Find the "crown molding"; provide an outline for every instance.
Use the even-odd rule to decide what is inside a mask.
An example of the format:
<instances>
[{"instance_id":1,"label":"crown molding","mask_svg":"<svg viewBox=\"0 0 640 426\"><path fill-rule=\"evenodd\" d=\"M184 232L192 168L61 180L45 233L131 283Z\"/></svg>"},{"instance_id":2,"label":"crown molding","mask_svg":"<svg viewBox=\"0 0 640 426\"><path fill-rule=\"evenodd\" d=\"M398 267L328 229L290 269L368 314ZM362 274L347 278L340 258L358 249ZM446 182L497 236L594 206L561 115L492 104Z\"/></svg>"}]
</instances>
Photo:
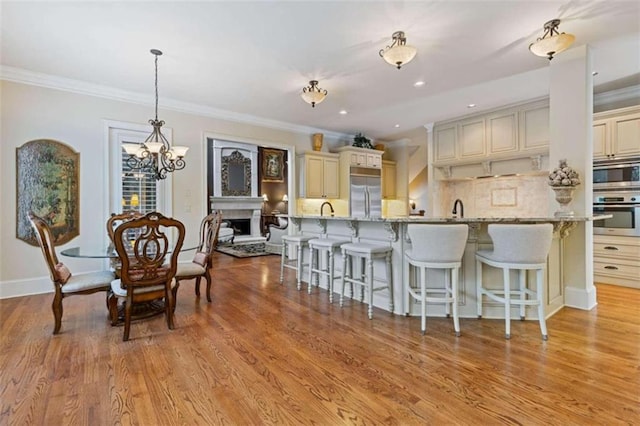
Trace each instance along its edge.
<instances>
[{"instance_id":1,"label":"crown molding","mask_svg":"<svg viewBox=\"0 0 640 426\"><path fill-rule=\"evenodd\" d=\"M8 66L0 65L0 80L64 91L84 95L98 97L123 102L153 106L156 100L152 97L135 92L118 89L111 87L22 69ZM163 99L159 104L161 108L180 112L269 128L303 134L323 133L326 137L330 137L338 139L351 137L351 135L321 129L268 119L251 115L227 111L198 104L180 101L173 99Z\"/></svg>"},{"instance_id":2,"label":"crown molding","mask_svg":"<svg viewBox=\"0 0 640 426\"><path fill-rule=\"evenodd\" d=\"M599 93L594 95L594 106L604 105L617 102L625 101L631 99L635 99L640 104L640 85L635 85L624 88L613 90L607 92Z\"/></svg>"}]
</instances>

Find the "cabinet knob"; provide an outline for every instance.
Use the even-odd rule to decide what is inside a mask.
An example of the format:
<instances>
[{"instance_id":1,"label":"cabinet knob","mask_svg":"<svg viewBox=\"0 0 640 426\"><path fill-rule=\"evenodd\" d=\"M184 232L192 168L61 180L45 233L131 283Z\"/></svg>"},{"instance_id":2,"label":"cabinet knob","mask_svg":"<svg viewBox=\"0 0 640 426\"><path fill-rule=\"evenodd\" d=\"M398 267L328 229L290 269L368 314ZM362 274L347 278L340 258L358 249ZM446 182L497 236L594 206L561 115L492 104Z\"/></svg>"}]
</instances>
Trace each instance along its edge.
<instances>
[{"instance_id":1,"label":"cabinet knob","mask_svg":"<svg viewBox=\"0 0 640 426\"><path fill-rule=\"evenodd\" d=\"M612 250L616 251L620 249L614 246L605 246L604 249L607 250Z\"/></svg>"},{"instance_id":2,"label":"cabinet knob","mask_svg":"<svg viewBox=\"0 0 640 426\"><path fill-rule=\"evenodd\" d=\"M618 267L614 266L605 266L604 269L613 270L618 270Z\"/></svg>"}]
</instances>

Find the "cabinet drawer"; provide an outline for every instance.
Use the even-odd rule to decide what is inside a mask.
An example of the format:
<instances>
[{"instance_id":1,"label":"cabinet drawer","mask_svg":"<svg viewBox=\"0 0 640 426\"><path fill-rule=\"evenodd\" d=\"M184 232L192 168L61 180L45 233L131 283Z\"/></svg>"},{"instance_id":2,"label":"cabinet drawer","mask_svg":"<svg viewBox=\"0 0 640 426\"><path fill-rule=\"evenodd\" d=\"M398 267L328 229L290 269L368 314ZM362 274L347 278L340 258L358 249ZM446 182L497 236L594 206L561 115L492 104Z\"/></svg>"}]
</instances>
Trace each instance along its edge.
<instances>
[{"instance_id":1,"label":"cabinet drawer","mask_svg":"<svg viewBox=\"0 0 640 426\"><path fill-rule=\"evenodd\" d=\"M594 264L594 274L596 275L626 278L638 280L640 276L640 264L637 262L622 263L624 262L607 262L606 259L595 259Z\"/></svg>"},{"instance_id":2,"label":"cabinet drawer","mask_svg":"<svg viewBox=\"0 0 640 426\"><path fill-rule=\"evenodd\" d=\"M640 260L640 246L636 245L630 245L606 242L594 242L594 254L601 256L633 259Z\"/></svg>"}]
</instances>

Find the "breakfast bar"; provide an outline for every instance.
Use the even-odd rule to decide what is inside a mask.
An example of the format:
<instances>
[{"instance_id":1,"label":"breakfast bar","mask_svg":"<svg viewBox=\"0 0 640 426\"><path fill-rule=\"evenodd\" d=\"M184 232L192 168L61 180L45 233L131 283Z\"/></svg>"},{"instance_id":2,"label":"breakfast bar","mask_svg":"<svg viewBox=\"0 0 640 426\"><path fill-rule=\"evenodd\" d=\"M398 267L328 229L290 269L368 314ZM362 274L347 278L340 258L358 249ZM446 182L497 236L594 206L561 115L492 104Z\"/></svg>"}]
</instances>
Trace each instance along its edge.
<instances>
[{"instance_id":1,"label":"breakfast bar","mask_svg":"<svg viewBox=\"0 0 640 426\"><path fill-rule=\"evenodd\" d=\"M526 224L551 223L554 229L551 251L548 257L545 278L545 316L549 317L564 306L564 287L562 266L564 253L562 241L578 223L598 219L593 217L483 218L422 217L418 216L378 218L364 218L298 215L291 215L290 219L294 226L294 233L323 238L346 238L356 242L364 242L389 245L392 249L394 314L420 315L419 305L409 301L406 295L409 275L409 270L404 261L404 252L412 246L407 231L407 224L467 224L470 228L460 271L459 284L459 316L463 318L477 318L476 303L476 267L475 254L477 250L490 249L492 244L486 228L491 223ZM504 318L504 309L502 305L488 301L484 303L484 318ZM389 310L389 292L385 290L374 294L373 305L378 308ZM502 285L500 271L485 267L484 280L492 283L497 288ZM429 271L428 285L439 286L443 281L442 270ZM429 308L428 316L445 316L444 306L435 305ZM374 274L376 281L384 276L384 265L376 263ZM537 310L527 308L526 319L537 320ZM343 285L338 281L334 288L335 293L341 291ZM301 278L306 282L309 270L305 270ZM534 282L533 277L528 277L528 285ZM335 267L340 268L341 262L337 261ZM326 283L321 281L320 286L326 288ZM304 253L304 259L308 259L308 253Z\"/></svg>"}]
</instances>

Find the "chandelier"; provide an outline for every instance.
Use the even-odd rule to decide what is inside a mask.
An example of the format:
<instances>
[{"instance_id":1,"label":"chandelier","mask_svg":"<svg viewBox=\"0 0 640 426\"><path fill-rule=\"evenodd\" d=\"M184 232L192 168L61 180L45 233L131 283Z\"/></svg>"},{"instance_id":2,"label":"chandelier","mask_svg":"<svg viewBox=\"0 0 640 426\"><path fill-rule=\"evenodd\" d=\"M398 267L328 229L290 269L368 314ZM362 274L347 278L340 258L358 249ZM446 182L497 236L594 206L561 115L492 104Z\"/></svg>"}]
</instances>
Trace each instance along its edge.
<instances>
[{"instance_id":1,"label":"chandelier","mask_svg":"<svg viewBox=\"0 0 640 426\"><path fill-rule=\"evenodd\" d=\"M412 46L406 45L406 40L405 33L401 31L397 31L392 34L392 39L393 41L391 45L379 51L379 55L388 63L395 66L399 69L404 65L410 62L417 54L417 49Z\"/></svg>"},{"instance_id":2,"label":"chandelier","mask_svg":"<svg viewBox=\"0 0 640 426\"><path fill-rule=\"evenodd\" d=\"M161 127L165 124L163 120L158 120L158 56L162 55L162 51L155 49L149 50L155 57L155 118L148 121L153 127L153 131L146 139L142 145L133 143L123 143L123 148L129 156L126 160L126 165L133 170L152 173L156 180L161 180L166 178L168 173L183 169L186 164L184 160L188 147L180 146L171 146L161 131Z\"/></svg>"},{"instance_id":3,"label":"chandelier","mask_svg":"<svg viewBox=\"0 0 640 426\"><path fill-rule=\"evenodd\" d=\"M308 103L313 107L317 104L321 103L325 98L328 92L318 87L318 80L312 80L309 82L309 86L303 88L301 96L304 101Z\"/></svg>"},{"instance_id":4,"label":"chandelier","mask_svg":"<svg viewBox=\"0 0 640 426\"><path fill-rule=\"evenodd\" d=\"M567 49L575 40L575 36L568 34L558 32L558 27L561 21L558 19L554 19L545 23L543 27L545 31L542 37L537 39L536 42L530 44L529 49L535 55L548 58L550 61L554 55Z\"/></svg>"}]
</instances>

